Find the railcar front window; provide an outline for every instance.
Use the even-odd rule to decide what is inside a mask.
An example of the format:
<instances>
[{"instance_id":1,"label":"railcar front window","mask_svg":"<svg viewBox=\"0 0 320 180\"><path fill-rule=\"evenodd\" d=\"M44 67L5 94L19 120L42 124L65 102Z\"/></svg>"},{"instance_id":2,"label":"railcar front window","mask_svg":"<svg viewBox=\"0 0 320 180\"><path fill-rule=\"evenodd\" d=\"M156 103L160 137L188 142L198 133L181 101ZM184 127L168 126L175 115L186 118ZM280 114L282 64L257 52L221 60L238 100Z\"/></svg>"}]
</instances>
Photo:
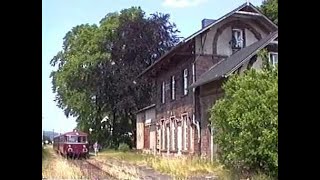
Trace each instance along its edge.
<instances>
[{"instance_id":1,"label":"railcar front window","mask_svg":"<svg viewBox=\"0 0 320 180\"><path fill-rule=\"evenodd\" d=\"M82 142L85 143L87 142L87 140L85 136L82 138Z\"/></svg>"},{"instance_id":2,"label":"railcar front window","mask_svg":"<svg viewBox=\"0 0 320 180\"><path fill-rule=\"evenodd\" d=\"M77 142L77 137L75 136L69 136L68 138L68 142Z\"/></svg>"},{"instance_id":3,"label":"railcar front window","mask_svg":"<svg viewBox=\"0 0 320 180\"><path fill-rule=\"evenodd\" d=\"M84 136L79 136L78 139L79 144L81 141L81 143L85 143L86 141L86 137Z\"/></svg>"},{"instance_id":4,"label":"railcar front window","mask_svg":"<svg viewBox=\"0 0 320 180\"><path fill-rule=\"evenodd\" d=\"M68 142L80 143L84 143L88 141L87 140L85 136L68 136L67 139Z\"/></svg>"}]
</instances>

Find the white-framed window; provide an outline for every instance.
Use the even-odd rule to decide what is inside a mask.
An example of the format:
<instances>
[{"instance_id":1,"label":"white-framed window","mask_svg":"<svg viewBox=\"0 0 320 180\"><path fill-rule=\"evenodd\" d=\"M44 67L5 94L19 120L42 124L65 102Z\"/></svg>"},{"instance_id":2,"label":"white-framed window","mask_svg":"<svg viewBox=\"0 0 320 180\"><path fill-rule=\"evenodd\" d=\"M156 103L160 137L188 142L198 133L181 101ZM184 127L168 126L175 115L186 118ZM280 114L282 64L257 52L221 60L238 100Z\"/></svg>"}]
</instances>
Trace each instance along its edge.
<instances>
[{"instance_id":1,"label":"white-framed window","mask_svg":"<svg viewBox=\"0 0 320 180\"><path fill-rule=\"evenodd\" d=\"M277 63L278 65L278 53L274 52L269 52L269 62L275 66Z\"/></svg>"},{"instance_id":2,"label":"white-framed window","mask_svg":"<svg viewBox=\"0 0 320 180\"><path fill-rule=\"evenodd\" d=\"M165 103L165 82L164 81L162 82L161 91L162 91L161 94L161 102L164 103Z\"/></svg>"},{"instance_id":3,"label":"white-framed window","mask_svg":"<svg viewBox=\"0 0 320 180\"><path fill-rule=\"evenodd\" d=\"M166 134L167 140L166 144L167 146L166 147L169 152L170 148L170 124L167 124L166 127Z\"/></svg>"},{"instance_id":4,"label":"white-framed window","mask_svg":"<svg viewBox=\"0 0 320 180\"><path fill-rule=\"evenodd\" d=\"M194 137L193 128L191 125L189 129L190 129L190 137L189 135L190 139L189 144L190 142L189 147L190 151L192 151L193 153L194 149L194 138L193 140Z\"/></svg>"},{"instance_id":5,"label":"white-framed window","mask_svg":"<svg viewBox=\"0 0 320 180\"><path fill-rule=\"evenodd\" d=\"M187 95L188 91L188 69L184 69L183 72L183 95Z\"/></svg>"},{"instance_id":6,"label":"white-framed window","mask_svg":"<svg viewBox=\"0 0 320 180\"><path fill-rule=\"evenodd\" d=\"M165 149L165 140L166 142L165 137L165 121L162 121L161 129L162 131L161 136L162 134L162 142L161 145L162 143L161 149Z\"/></svg>"},{"instance_id":7,"label":"white-framed window","mask_svg":"<svg viewBox=\"0 0 320 180\"><path fill-rule=\"evenodd\" d=\"M243 48L244 44L244 39L243 34L244 34L242 29L232 29L232 47L235 48Z\"/></svg>"},{"instance_id":8,"label":"white-framed window","mask_svg":"<svg viewBox=\"0 0 320 180\"><path fill-rule=\"evenodd\" d=\"M174 100L175 100L175 76L171 76L171 99Z\"/></svg>"},{"instance_id":9,"label":"white-framed window","mask_svg":"<svg viewBox=\"0 0 320 180\"><path fill-rule=\"evenodd\" d=\"M171 118L171 144L172 142L171 146L172 150L175 150L175 118Z\"/></svg>"},{"instance_id":10,"label":"white-framed window","mask_svg":"<svg viewBox=\"0 0 320 180\"><path fill-rule=\"evenodd\" d=\"M195 63L193 63L192 66L192 83L196 82L195 81Z\"/></svg>"},{"instance_id":11,"label":"white-framed window","mask_svg":"<svg viewBox=\"0 0 320 180\"><path fill-rule=\"evenodd\" d=\"M182 143L183 145L182 138L183 140L182 131L182 121L177 121L177 147L178 153L182 153L181 152L183 146Z\"/></svg>"},{"instance_id":12,"label":"white-framed window","mask_svg":"<svg viewBox=\"0 0 320 180\"><path fill-rule=\"evenodd\" d=\"M183 149L186 150L187 150L188 138L187 139L188 135L187 137L188 131L188 126L187 119L187 115L183 115L182 117L183 125L182 123L183 129Z\"/></svg>"},{"instance_id":13,"label":"white-framed window","mask_svg":"<svg viewBox=\"0 0 320 180\"><path fill-rule=\"evenodd\" d=\"M160 148L161 144L161 126L159 125L157 125L157 149L162 149Z\"/></svg>"}]
</instances>

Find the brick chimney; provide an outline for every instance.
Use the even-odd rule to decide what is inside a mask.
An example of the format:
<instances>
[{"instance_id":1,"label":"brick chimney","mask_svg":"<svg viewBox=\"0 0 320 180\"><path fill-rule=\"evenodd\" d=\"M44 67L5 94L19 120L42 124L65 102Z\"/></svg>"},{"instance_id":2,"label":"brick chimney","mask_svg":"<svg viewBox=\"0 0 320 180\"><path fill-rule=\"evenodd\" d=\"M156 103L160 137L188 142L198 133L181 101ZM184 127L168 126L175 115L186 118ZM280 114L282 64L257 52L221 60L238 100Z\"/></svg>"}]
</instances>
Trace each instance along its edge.
<instances>
[{"instance_id":1,"label":"brick chimney","mask_svg":"<svg viewBox=\"0 0 320 180\"><path fill-rule=\"evenodd\" d=\"M217 20L211 19L203 19L202 22L202 28L203 28L216 21Z\"/></svg>"}]
</instances>

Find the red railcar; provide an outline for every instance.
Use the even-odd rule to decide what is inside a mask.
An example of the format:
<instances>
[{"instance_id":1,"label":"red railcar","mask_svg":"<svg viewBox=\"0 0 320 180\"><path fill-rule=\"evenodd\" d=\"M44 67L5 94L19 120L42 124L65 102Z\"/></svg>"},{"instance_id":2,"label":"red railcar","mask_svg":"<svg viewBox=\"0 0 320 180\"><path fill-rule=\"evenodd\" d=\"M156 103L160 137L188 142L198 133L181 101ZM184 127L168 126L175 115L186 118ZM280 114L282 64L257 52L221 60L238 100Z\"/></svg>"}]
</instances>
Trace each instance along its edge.
<instances>
[{"instance_id":1,"label":"red railcar","mask_svg":"<svg viewBox=\"0 0 320 180\"><path fill-rule=\"evenodd\" d=\"M83 157L87 158L89 155L88 135L86 133L75 130L74 131L65 133L61 135L54 137L53 147L55 151L66 157L70 157L77 158Z\"/></svg>"}]
</instances>

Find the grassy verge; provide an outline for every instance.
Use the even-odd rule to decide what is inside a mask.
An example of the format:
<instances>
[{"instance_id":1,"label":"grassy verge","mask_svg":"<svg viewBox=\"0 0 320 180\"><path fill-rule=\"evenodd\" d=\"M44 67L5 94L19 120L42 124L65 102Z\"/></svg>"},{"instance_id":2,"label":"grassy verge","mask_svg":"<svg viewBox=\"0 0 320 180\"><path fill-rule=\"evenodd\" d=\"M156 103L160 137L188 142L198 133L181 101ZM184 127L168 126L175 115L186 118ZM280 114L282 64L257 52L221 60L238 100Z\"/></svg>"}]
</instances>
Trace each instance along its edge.
<instances>
[{"instance_id":1,"label":"grassy verge","mask_svg":"<svg viewBox=\"0 0 320 180\"><path fill-rule=\"evenodd\" d=\"M132 164L141 165L146 165L151 167L158 171L175 177L181 179L192 176L197 175L209 174L213 174L219 177L225 177L220 179L230 179L230 173L223 166L218 163L214 163L204 160L197 158L171 158L161 157L150 155L132 152L122 152L111 150L107 150L102 152L101 152L97 158L105 159L110 158L116 159L122 161L126 161Z\"/></svg>"},{"instance_id":2,"label":"grassy verge","mask_svg":"<svg viewBox=\"0 0 320 180\"><path fill-rule=\"evenodd\" d=\"M158 171L175 177L178 179L183 179L191 176L212 174L218 177L219 180L225 180L242 179L239 174L234 171L230 171L222 165L217 162L211 162L207 160L201 159L197 157L189 158L174 158L162 157L145 154L133 152L124 152L113 150L104 150L95 158L102 159L106 159L110 158L131 163L137 165L144 165L149 166ZM274 179L261 173L257 173L251 176L250 180L272 180Z\"/></svg>"},{"instance_id":3,"label":"grassy verge","mask_svg":"<svg viewBox=\"0 0 320 180\"><path fill-rule=\"evenodd\" d=\"M70 163L66 160L62 158L55 154L54 153L52 147L48 147L42 150L42 176L43 178L54 179L78 179L85 178L80 168L77 167Z\"/></svg>"}]
</instances>

